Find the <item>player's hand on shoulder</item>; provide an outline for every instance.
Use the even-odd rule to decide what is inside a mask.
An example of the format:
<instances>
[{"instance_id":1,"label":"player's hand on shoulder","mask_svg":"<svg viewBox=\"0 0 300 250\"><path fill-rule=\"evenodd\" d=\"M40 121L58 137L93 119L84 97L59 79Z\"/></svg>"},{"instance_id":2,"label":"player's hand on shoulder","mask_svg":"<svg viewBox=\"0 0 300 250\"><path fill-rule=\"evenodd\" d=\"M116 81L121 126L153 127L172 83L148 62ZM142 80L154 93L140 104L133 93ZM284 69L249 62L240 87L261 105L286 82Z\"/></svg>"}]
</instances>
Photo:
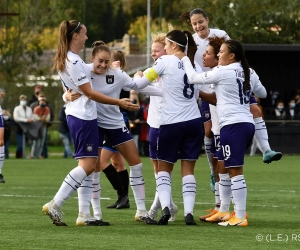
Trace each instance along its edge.
<instances>
[{"instance_id":1,"label":"player's hand on shoulder","mask_svg":"<svg viewBox=\"0 0 300 250\"><path fill-rule=\"evenodd\" d=\"M133 104L129 98L124 98L119 100L119 104L118 106L124 109L131 111L135 111L140 109L140 106L136 104Z\"/></svg>"}]
</instances>

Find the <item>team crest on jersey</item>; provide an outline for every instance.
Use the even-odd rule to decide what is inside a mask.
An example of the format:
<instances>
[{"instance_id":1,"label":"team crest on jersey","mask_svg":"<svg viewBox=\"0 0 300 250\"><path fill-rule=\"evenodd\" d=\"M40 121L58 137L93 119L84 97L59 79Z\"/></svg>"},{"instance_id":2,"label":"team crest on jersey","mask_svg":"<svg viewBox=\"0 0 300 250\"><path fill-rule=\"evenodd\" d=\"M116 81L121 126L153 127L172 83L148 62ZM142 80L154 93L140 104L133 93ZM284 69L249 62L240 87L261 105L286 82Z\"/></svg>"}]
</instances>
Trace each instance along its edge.
<instances>
[{"instance_id":1,"label":"team crest on jersey","mask_svg":"<svg viewBox=\"0 0 300 250\"><path fill-rule=\"evenodd\" d=\"M205 118L209 118L210 115L208 111L205 111L205 115L204 113Z\"/></svg>"},{"instance_id":2,"label":"team crest on jersey","mask_svg":"<svg viewBox=\"0 0 300 250\"><path fill-rule=\"evenodd\" d=\"M86 144L86 151L88 152L92 152L93 150L93 144Z\"/></svg>"},{"instance_id":3,"label":"team crest on jersey","mask_svg":"<svg viewBox=\"0 0 300 250\"><path fill-rule=\"evenodd\" d=\"M107 84L113 84L114 82L114 75L106 75L106 80Z\"/></svg>"}]
</instances>

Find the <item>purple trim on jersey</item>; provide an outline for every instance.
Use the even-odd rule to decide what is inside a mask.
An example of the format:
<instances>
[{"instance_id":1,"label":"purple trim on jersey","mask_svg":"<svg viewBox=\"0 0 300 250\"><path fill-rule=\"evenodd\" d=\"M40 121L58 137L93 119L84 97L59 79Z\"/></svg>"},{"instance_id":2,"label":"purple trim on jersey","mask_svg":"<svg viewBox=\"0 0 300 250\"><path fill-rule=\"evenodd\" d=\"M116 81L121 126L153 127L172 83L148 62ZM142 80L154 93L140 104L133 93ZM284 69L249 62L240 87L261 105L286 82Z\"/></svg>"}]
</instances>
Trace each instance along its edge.
<instances>
[{"instance_id":1,"label":"purple trim on jersey","mask_svg":"<svg viewBox=\"0 0 300 250\"><path fill-rule=\"evenodd\" d=\"M257 101L253 95L250 95L250 100L249 98L250 105L254 104L258 104Z\"/></svg>"},{"instance_id":2,"label":"purple trim on jersey","mask_svg":"<svg viewBox=\"0 0 300 250\"><path fill-rule=\"evenodd\" d=\"M218 158L218 156L220 148L220 135L214 135L213 138L214 138L212 142L211 149L211 154L213 154L213 158Z\"/></svg>"},{"instance_id":3,"label":"purple trim on jersey","mask_svg":"<svg viewBox=\"0 0 300 250\"><path fill-rule=\"evenodd\" d=\"M201 100L201 115L203 123L205 123L211 120L211 115L209 105L209 103L203 100Z\"/></svg>"},{"instance_id":4,"label":"purple trim on jersey","mask_svg":"<svg viewBox=\"0 0 300 250\"><path fill-rule=\"evenodd\" d=\"M158 143L159 133L159 129L157 128L150 127L149 130L149 153L150 159L157 160L157 151Z\"/></svg>"},{"instance_id":5,"label":"purple trim on jersey","mask_svg":"<svg viewBox=\"0 0 300 250\"><path fill-rule=\"evenodd\" d=\"M67 123L70 130L74 145L74 156L76 159L83 158L98 157L98 136L97 123L97 119L91 120L83 120L73 116L69 115L67 117Z\"/></svg>"},{"instance_id":6,"label":"purple trim on jersey","mask_svg":"<svg viewBox=\"0 0 300 250\"><path fill-rule=\"evenodd\" d=\"M127 128L127 127L115 129L107 129L99 127L98 126L99 140L99 145L101 145L101 147L103 147L104 134L110 141L112 147L115 147L128 141L132 140L132 137ZM101 140L102 142L102 146L101 144Z\"/></svg>"},{"instance_id":7,"label":"purple trim on jersey","mask_svg":"<svg viewBox=\"0 0 300 250\"><path fill-rule=\"evenodd\" d=\"M4 126L3 115L0 115L0 128L4 128Z\"/></svg>"},{"instance_id":8,"label":"purple trim on jersey","mask_svg":"<svg viewBox=\"0 0 300 250\"><path fill-rule=\"evenodd\" d=\"M221 128L220 135L220 142L222 149L221 149L223 153L225 165L226 168L233 167L239 167L244 165L244 158L245 152L250 145L251 145L255 130L255 126L251 123L244 122L242 123L237 123L225 126Z\"/></svg>"},{"instance_id":9,"label":"purple trim on jersey","mask_svg":"<svg viewBox=\"0 0 300 250\"><path fill-rule=\"evenodd\" d=\"M195 119L178 123L163 125L160 126L159 133L157 159L172 163L176 163L177 159L188 160L192 161L197 160L200 154L203 139L202 122L201 118Z\"/></svg>"}]
</instances>

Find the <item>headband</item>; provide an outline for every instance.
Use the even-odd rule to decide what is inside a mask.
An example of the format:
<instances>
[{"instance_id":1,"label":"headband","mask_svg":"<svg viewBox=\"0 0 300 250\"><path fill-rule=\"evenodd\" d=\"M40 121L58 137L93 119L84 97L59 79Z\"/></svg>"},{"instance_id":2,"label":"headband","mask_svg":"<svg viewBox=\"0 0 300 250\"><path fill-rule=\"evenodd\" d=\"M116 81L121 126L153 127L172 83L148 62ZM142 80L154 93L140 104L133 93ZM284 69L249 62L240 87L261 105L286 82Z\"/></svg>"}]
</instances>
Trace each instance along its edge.
<instances>
[{"instance_id":1,"label":"headband","mask_svg":"<svg viewBox=\"0 0 300 250\"><path fill-rule=\"evenodd\" d=\"M186 47L186 46L178 43L172 40L167 37L165 38L171 42L173 42L177 44L182 47Z\"/></svg>"},{"instance_id":2,"label":"headband","mask_svg":"<svg viewBox=\"0 0 300 250\"><path fill-rule=\"evenodd\" d=\"M78 24L75 29L71 32L68 34L70 35L76 31L80 25L80 22L78 22Z\"/></svg>"}]
</instances>

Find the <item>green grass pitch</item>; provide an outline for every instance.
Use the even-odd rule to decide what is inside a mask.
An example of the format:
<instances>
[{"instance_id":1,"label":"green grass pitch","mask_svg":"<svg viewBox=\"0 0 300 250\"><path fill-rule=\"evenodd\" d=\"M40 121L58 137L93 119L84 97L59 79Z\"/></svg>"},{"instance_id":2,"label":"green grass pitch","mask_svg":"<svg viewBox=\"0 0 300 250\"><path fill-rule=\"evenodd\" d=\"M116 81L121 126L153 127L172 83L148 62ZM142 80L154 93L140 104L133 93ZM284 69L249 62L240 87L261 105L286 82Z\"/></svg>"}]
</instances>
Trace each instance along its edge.
<instances>
[{"instance_id":1,"label":"green grass pitch","mask_svg":"<svg viewBox=\"0 0 300 250\"><path fill-rule=\"evenodd\" d=\"M130 194L131 208L119 210L106 209L105 206L115 201L117 195L108 182L104 174L101 174L102 199L101 203L103 219L111 223L110 227L76 227L75 223L78 211L76 192L62 207L65 214L63 218L69 227L57 227L51 224L50 219L41 212L42 205L51 200L57 191L67 173L78 164L74 159L63 159L53 158L37 160L15 159L9 159L4 161L3 174L7 183L0 185L0 249L83 249L148 249L261 249L300 249L300 219L299 215L300 201L298 181L300 174L300 156L290 156L284 155L281 161L269 164L263 164L261 156L246 157L244 171L248 189L247 210L249 217L249 227L222 227L217 225L200 222L197 217L206 214L205 210L214 207L214 198L209 186L209 169L205 155L201 156L197 163L195 173L197 184L197 194L194 215L197 221L197 226L186 226L184 222L181 188L180 166L177 162L174 169L172 185L173 198L179 209L175 222L165 226L148 225L134 221L134 217L136 208L131 190ZM141 158L144 165L143 173L146 184L146 205L149 210L155 192L155 183L151 161L147 158Z\"/></svg>"}]
</instances>

